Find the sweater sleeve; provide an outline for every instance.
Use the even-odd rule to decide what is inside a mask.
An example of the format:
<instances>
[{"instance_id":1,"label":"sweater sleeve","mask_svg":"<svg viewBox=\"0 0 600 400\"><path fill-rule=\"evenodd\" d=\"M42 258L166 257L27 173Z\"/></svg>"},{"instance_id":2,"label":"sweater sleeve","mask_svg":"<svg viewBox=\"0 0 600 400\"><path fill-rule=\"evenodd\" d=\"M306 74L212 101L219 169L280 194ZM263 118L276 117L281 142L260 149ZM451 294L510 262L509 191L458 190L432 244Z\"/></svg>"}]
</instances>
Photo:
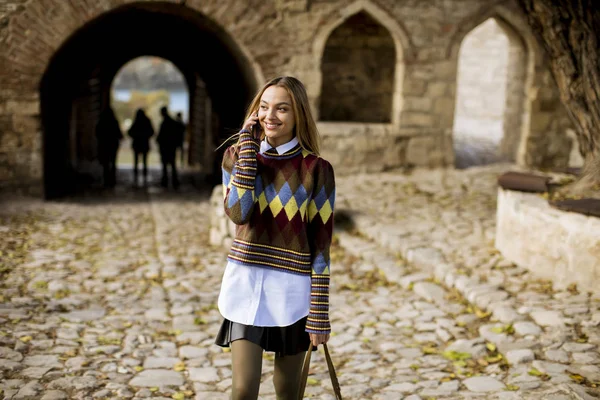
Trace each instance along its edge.
<instances>
[{"instance_id":1,"label":"sweater sleeve","mask_svg":"<svg viewBox=\"0 0 600 400\"><path fill-rule=\"evenodd\" d=\"M228 216L236 225L246 224L249 220L257 200L255 192L255 186L257 167L257 153L260 147L247 131L242 131L237 145L229 147L225 153L223 159L222 167L224 196L224 206L225 212Z\"/></svg>"},{"instance_id":2,"label":"sweater sleeve","mask_svg":"<svg viewBox=\"0 0 600 400\"><path fill-rule=\"evenodd\" d=\"M331 333L329 314L329 292L330 270L330 249L333 232L333 213L335 198L335 180L332 166L325 160L319 159L319 164L315 172L314 186L311 200L308 206L308 239L310 244L312 261L311 278L311 297L310 308L305 330L310 333Z\"/></svg>"}]
</instances>

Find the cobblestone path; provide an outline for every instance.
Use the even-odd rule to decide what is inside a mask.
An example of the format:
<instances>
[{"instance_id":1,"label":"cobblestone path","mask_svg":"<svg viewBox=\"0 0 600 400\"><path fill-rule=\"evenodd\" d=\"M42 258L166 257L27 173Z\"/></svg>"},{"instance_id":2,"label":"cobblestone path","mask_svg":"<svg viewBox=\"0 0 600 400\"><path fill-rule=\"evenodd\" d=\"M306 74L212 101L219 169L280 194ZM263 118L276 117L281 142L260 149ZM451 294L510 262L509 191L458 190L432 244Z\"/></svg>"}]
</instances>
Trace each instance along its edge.
<instances>
[{"instance_id":1,"label":"cobblestone path","mask_svg":"<svg viewBox=\"0 0 600 400\"><path fill-rule=\"evenodd\" d=\"M506 262L493 248L495 176L504 165L456 172L416 171L411 175L386 174L338 179L338 208L350 211L356 226L338 232L333 250L332 323L335 333L330 342L345 399L591 399L599 395L594 387L599 381L600 301L571 287L559 290L528 275L525 270ZM231 383L230 354L212 344L221 320L216 303L226 252L208 246L209 196L188 191L177 196L159 193L93 201L45 203L28 200L1 204L0 211L0 388L5 399L227 399ZM323 355L315 354L306 395L310 398L333 400ZM260 399L275 399L272 384L273 359L268 353L264 359Z\"/></svg>"}]
</instances>

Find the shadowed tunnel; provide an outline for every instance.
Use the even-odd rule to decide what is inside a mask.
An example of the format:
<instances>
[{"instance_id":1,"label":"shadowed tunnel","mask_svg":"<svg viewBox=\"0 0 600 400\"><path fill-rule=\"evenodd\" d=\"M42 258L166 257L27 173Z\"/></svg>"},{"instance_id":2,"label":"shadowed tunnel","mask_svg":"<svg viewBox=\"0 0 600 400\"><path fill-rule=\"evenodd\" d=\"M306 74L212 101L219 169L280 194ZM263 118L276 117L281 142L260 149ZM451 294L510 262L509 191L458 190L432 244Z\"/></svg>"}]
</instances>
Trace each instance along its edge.
<instances>
[{"instance_id":1,"label":"shadowed tunnel","mask_svg":"<svg viewBox=\"0 0 600 400\"><path fill-rule=\"evenodd\" d=\"M238 127L243 119L245 108L257 87L256 78L249 61L227 33L213 22L198 12L181 5L169 3L134 3L103 14L74 33L54 55L42 79L40 90L44 151L44 189L46 198L61 197L86 188L98 180L100 166L96 159L97 154L95 127L102 109L110 104L110 88L115 75L124 64L138 56L151 55L170 60L185 76L190 96L190 164L204 177L217 176L220 157L213 152L219 141Z\"/></svg>"}]
</instances>

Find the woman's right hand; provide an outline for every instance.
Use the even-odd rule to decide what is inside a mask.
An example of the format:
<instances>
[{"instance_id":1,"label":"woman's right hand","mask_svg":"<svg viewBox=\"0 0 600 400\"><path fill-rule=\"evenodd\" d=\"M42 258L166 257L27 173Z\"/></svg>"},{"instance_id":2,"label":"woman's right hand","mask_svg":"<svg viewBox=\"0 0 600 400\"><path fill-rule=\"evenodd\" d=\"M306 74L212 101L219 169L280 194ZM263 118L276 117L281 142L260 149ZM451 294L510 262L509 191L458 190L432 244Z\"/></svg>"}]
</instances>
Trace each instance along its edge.
<instances>
[{"instance_id":1,"label":"woman's right hand","mask_svg":"<svg viewBox=\"0 0 600 400\"><path fill-rule=\"evenodd\" d=\"M244 122L243 127L242 129L246 129L251 132L253 132L253 137L255 132L257 131L253 130L255 126L259 123L258 120L258 114L256 113L254 114L253 114Z\"/></svg>"}]
</instances>

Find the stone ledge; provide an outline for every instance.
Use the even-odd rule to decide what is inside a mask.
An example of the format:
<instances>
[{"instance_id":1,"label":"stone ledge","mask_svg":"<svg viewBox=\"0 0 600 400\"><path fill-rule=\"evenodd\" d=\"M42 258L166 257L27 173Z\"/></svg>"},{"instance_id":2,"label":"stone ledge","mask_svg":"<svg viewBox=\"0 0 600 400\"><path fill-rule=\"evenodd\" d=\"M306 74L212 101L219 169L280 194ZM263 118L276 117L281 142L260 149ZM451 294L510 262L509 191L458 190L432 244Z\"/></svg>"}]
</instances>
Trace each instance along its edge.
<instances>
[{"instance_id":1,"label":"stone ledge","mask_svg":"<svg viewBox=\"0 0 600 400\"><path fill-rule=\"evenodd\" d=\"M512 191L498 188L496 239L495 246L506 259L527 269L537 276L552 280L556 287L563 288L574 282L580 289L597 292L600 281L600 219L570 212L562 211L551 207L544 198L534 194Z\"/></svg>"}]
</instances>

